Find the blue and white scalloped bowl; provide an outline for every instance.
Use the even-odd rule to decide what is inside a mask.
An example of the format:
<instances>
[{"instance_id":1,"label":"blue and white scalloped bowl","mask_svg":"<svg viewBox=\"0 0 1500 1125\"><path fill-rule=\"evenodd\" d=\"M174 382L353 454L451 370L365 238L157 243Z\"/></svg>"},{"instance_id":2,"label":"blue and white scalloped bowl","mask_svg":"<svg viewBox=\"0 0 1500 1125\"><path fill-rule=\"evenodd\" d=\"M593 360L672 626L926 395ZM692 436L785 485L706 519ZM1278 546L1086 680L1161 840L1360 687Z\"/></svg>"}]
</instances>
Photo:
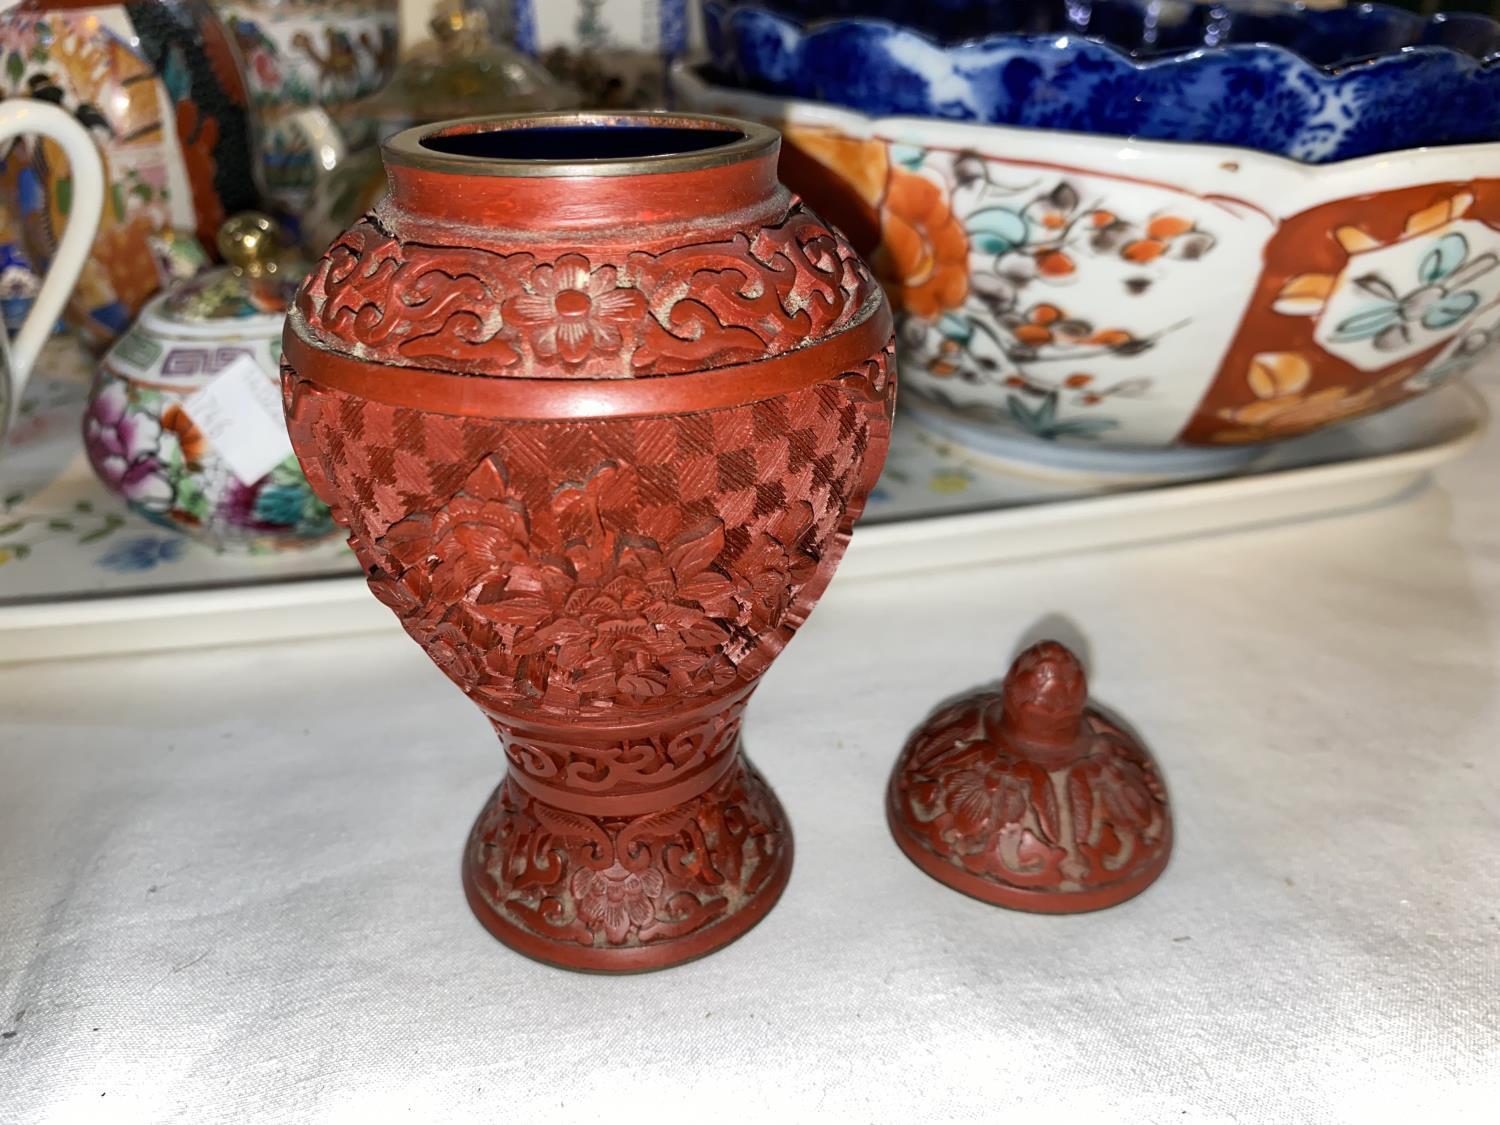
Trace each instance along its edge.
<instances>
[{"instance_id":1,"label":"blue and white scalloped bowl","mask_svg":"<svg viewBox=\"0 0 1500 1125\"><path fill-rule=\"evenodd\" d=\"M959 121L1245 147L1315 164L1422 146L1500 140L1500 25L1482 16L1460 12L1426 18L1378 3L1326 11L1263 0L1203 4L1184 0L1035 0L980 4L958 0L753 0L710 0L703 7L713 69L726 84L771 95L827 102L873 115L927 116Z\"/></svg>"},{"instance_id":2,"label":"blue and white scalloped bowl","mask_svg":"<svg viewBox=\"0 0 1500 1125\"><path fill-rule=\"evenodd\" d=\"M1195 475L1231 471L1274 443L1387 409L1449 381L1500 347L1500 143L1417 149L1316 165L1237 148L1093 136L908 116L874 117L824 103L766 96L711 84L680 63L673 84L683 108L766 121L784 131L781 177L871 261L896 307L904 403L971 448L1056 469L1135 476Z\"/></svg>"}]
</instances>

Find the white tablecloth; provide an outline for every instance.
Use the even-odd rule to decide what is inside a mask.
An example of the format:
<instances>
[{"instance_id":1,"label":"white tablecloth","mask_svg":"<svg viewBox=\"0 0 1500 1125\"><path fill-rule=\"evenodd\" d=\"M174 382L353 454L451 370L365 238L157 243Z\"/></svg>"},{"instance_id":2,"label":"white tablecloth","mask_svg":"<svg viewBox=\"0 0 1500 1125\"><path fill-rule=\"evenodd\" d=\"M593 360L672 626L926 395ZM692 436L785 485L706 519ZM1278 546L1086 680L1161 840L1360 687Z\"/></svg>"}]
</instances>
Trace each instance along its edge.
<instances>
[{"instance_id":1,"label":"white tablecloth","mask_svg":"<svg viewBox=\"0 0 1500 1125\"><path fill-rule=\"evenodd\" d=\"M0 669L0 1122L252 1122L736 1120L838 1122L1113 1120L1134 1122L1493 1121L1500 1090L1500 496L1500 441L1493 437L1421 495L1379 510L1195 541L914 578L836 584L751 704L746 744L790 811L799 849L789 891L764 923L722 953L664 973L624 978L573 975L530 962L493 941L468 914L457 879L461 842L501 769L498 749L483 719L400 632L295 645L186 652ZM905 735L939 697L999 674L1022 640L1050 631L1086 643L1097 697L1126 713L1157 750L1176 802L1178 849L1163 879L1139 899L1102 914L1068 918L1009 913L956 895L918 872L889 842L880 805L888 769Z\"/></svg>"}]
</instances>

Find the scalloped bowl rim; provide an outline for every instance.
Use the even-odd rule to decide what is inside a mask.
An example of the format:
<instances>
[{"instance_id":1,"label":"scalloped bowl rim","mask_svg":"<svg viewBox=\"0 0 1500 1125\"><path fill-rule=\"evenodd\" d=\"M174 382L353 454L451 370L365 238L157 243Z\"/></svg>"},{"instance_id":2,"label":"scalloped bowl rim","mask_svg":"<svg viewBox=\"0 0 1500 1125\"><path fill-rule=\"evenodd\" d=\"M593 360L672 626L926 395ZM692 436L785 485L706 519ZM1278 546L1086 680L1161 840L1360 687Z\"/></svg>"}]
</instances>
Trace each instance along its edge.
<instances>
[{"instance_id":1,"label":"scalloped bowl rim","mask_svg":"<svg viewBox=\"0 0 1500 1125\"><path fill-rule=\"evenodd\" d=\"M1206 45L1139 57L1111 41L1072 31L1037 33L997 32L968 39L945 42L925 31L882 18L844 16L820 18L805 23L752 3L724 5L720 0L708 0L703 10L719 7L731 21L738 12L750 12L780 20L797 32L799 42L848 28L884 30L917 42L946 57L961 52L1043 47L1050 44L1061 53L1080 46L1102 49L1138 71L1155 71L1215 56L1233 57L1265 53L1278 60L1291 60L1329 78L1337 79L1353 71L1363 71L1409 58L1451 58L1461 67L1487 71L1500 63L1500 47L1482 58L1443 44L1408 44L1393 50L1323 65L1284 45L1260 40L1219 46ZM1493 23L1500 39L1500 24L1481 13L1437 13L1437 15L1463 15ZM1374 4L1369 6L1403 12L1392 5Z\"/></svg>"},{"instance_id":2,"label":"scalloped bowl rim","mask_svg":"<svg viewBox=\"0 0 1500 1125\"><path fill-rule=\"evenodd\" d=\"M829 102L730 87L708 81L698 71L709 59L702 53L674 60L668 72L674 90L680 85L698 88L700 98L717 94L797 108L800 125L816 124L815 118L824 118L852 137L898 141L913 129L939 126L1003 139L1011 137L1030 145L1066 144L1105 153L1113 151L1117 159L1130 160L1140 156L1181 157L1191 151L1215 163L1259 163L1282 171L1293 170L1305 180L1377 168L1403 159L1464 158L1500 155L1500 140L1448 145L1419 146L1314 164L1254 148L1190 141L1171 141L1023 126L992 124L931 116L904 114L875 115ZM864 123L869 127L853 130L843 127L849 121ZM1500 177L1500 163L1494 173Z\"/></svg>"}]
</instances>

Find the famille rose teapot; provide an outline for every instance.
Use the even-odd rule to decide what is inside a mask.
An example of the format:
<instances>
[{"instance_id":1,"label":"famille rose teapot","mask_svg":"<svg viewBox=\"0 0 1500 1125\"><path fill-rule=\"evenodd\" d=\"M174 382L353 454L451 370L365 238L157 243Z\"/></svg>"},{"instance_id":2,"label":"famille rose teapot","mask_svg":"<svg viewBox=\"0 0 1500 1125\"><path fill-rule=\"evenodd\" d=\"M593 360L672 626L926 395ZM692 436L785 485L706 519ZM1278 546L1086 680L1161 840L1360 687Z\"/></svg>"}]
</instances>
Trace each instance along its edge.
<instances>
[{"instance_id":1,"label":"famille rose teapot","mask_svg":"<svg viewBox=\"0 0 1500 1125\"><path fill-rule=\"evenodd\" d=\"M319 541L335 530L326 507L311 492L293 454L282 421L277 381L285 310L304 271L277 255L275 226L264 216L249 212L230 219L219 231L217 245L228 266L213 268L151 300L134 326L107 353L97 373L84 419L84 444L98 478L138 514L219 549L267 550Z\"/></svg>"},{"instance_id":2,"label":"famille rose teapot","mask_svg":"<svg viewBox=\"0 0 1500 1125\"><path fill-rule=\"evenodd\" d=\"M0 145L26 134L39 136L56 145L65 157L73 187L70 210L49 269L13 342L0 330L0 442L20 408L21 394L40 352L83 269L100 220L103 203L104 170L97 149L87 131L71 115L56 106L29 99L9 99L0 103Z\"/></svg>"}]
</instances>

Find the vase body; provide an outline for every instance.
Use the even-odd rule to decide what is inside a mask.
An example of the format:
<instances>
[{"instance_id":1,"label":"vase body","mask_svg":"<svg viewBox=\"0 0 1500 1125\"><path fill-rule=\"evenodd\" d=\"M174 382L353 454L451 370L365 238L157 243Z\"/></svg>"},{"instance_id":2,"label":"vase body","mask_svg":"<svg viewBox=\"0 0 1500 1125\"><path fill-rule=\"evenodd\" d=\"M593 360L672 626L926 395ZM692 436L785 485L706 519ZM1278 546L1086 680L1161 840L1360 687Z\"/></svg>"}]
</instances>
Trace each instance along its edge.
<instances>
[{"instance_id":1,"label":"vase body","mask_svg":"<svg viewBox=\"0 0 1500 1125\"><path fill-rule=\"evenodd\" d=\"M246 89L227 33L204 0L88 4L79 0L22 0L0 14L0 43L5 63L0 88L6 96L26 96L59 104L88 128L100 147L107 180L104 212L94 246L66 315L89 342L101 346L119 336L154 292L193 273L203 262L202 252L228 214L257 205ZM19 240L29 261L44 265L53 256L72 195L71 173L55 144L26 139L0 154L0 200L11 217L7 237Z\"/></svg>"},{"instance_id":2,"label":"vase body","mask_svg":"<svg viewBox=\"0 0 1500 1125\"><path fill-rule=\"evenodd\" d=\"M791 835L775 796L740 756L740 721L754 685L825 589L885 456L895 389L889 312L879 287L847 244L775 181L776 134L759 126L705 117L570 115L409 130L385 146L392 194L332 246L302 287L288 321L282 378L290 432L310 482L346 527L374 592L497 729L509 771L472 830L462 866L469 903L492 933L524 953L566 967L615 972L657 968L704 954L742 934L775 903L791 867Z\"/></svg>"}]
</instances>

